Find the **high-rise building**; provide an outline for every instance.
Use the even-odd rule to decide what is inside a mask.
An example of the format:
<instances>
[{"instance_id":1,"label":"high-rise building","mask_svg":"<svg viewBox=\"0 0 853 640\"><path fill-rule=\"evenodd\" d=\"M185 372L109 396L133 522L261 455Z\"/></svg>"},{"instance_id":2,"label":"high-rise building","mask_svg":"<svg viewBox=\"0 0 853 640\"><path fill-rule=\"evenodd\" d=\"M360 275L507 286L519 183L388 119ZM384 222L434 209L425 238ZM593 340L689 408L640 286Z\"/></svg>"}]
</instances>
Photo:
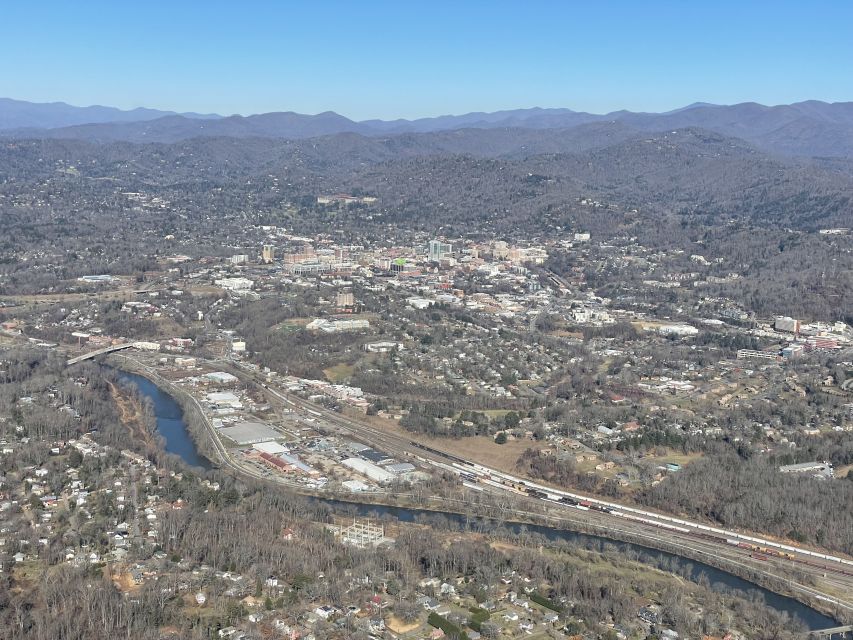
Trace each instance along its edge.
<instances>
[{"instance_id":1,"label":"high-rise building","mask_svg":"<svg viewBox=\"0 0 853 640\"><path fill-rule=\"evenodd\" d=\"M336 305L339 311L352 311L355 305L353 291L342 291L337 293L336 300Z\"/></svg>"},{"instance_id":2,"label":"high-rise building","mask_svg":"<svg viewBox=\"0 0 853 640\"><path fill-rule=\"evenodd\" d=\"M262 261L267 264L271 264L274 260L275 246L267 244L263 245L262 254Z\"/></svg>"},{"instance_id":3,"label":"high-rise building","mask_svg":"<svg viewBox=\"0 0 853 640\"><path fill-rule=\"evenodd\" d=\"M453 249L451 244L444 243L436 239L430 241L428 249L428 257L430 262L439 262L442 258L451 253Z\"/></svg>"},{"instance_id":4,"label":"high-rise building","mask_svg":"<svg viewBox=\"0 0 853 640\"><path fill-rule=\"evenodd\" d=\"M776 331L788 332L793 333L798 333L800 329L800 325L799 320L785 316L778 316L775 320L774 327Z\"/></svg>"}]
</instances>

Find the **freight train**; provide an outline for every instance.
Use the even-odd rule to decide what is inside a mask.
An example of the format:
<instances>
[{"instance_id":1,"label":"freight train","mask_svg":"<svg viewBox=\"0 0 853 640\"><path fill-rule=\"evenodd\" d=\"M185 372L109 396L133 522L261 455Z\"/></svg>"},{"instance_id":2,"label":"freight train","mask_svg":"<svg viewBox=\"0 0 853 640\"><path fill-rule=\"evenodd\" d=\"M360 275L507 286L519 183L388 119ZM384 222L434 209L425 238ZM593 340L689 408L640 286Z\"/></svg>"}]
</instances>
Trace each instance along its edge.
<instances>
[{"instance_id":1,"label":"freight train","mask_svg":"<svg viewBox=\"0 0 853 640\"><path fill-rule=\"evenodd\" d=\"M757 559L766 560L771 557L801 563L844 575L853 576L853 560L773 542L717 528L635 508L577 495L562 490L546 487L463 459L412 441L412 446L452 461L452 465L438 464L443 468L452 470L467 484L473 486L477 483L498 488L504 488L520 495L582 510L593 510L669 531L687 534L710 541L740 547Z\"/></svg>"}]
</instances>

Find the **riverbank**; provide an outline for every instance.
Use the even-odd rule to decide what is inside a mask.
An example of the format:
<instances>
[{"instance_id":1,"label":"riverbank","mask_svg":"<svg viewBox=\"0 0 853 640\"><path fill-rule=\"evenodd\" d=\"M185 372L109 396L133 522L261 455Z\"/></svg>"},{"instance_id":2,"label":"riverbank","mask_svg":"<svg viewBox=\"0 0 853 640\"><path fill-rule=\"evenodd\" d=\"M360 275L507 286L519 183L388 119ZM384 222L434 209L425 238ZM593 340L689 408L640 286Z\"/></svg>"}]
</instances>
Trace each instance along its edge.
<instances>
[{"instance_id":1,"label":"riverbank","mask_svg":"<svg viewBox=\"0 0 853 640\"><path fill-rule=\"evenodd\" d=\"M793 576L781 577L720 556L718 552L700 549L689 545L663 540L659 534L639 535L610 526L605 527L582 521L556 517L516 508L512 509L511 517L497 505L457 501L432 496L424 498L410 494L373 494L356 497L335 495L286 486L274 481L240 475L241 481L282 489L341 508L353 508L365 514L381 509L401 520L418 517L444 517L467 523L473 520L491 527L528 528L533 527L550 539L576 539L581 536L600 544L628 545L621 550L632 549L643 554L663 554L682 563L699 563L698 568L706 573L715 573L732 578L717 580L725 584L735 578L737 586L729 585L741 591L751 589L760 591L772 608L799 616L813 629L835 625L834 612L825 602L793 589ZM183 417L196 417L201 425L204 437L195 430L190 429L191 420L181 420L187 441L193 444L195 454L205 441L216 455L212 459L218 461L219 457L207 428L204 416L194 416L201 411L196 401L167 381L139 366L133 366L129 374L139 376L153 386L156 392L175 393L172 400L183 408ZM134 362L128 358L121 358L123 364Z\"/></svg>"},{"instance_id":2,"label":"riverbank","mask_svg":"<svg viewBox=\"0 0 853 640\"><path fill-rule=\"evenodd\" d=\"M166 452L176 455L191 466L208 470L215 466L211 463L219 458L206 425L205 419L195 401L184 391L155 373L139 365L134 359L117 354L110 356L111 367L127 380L136 385L142 394L149 398L154 404L158 435L163 438Z\"/></svg>"}]
</instances>

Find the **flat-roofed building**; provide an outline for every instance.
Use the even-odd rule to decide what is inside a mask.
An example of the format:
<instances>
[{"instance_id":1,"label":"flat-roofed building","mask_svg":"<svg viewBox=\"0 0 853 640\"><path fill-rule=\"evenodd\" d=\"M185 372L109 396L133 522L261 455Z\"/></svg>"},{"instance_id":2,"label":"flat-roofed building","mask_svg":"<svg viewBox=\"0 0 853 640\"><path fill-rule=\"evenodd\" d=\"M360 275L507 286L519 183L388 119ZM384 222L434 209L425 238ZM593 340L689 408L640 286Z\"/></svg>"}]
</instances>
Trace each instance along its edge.
<instances>
[{"instance_id":1,"label":"flat-roofed building","mask_svg":"<svg viewBox=\"0 0 853 640\"><path fill-rule=\"evenodd\" d=\"M789 473L804 474L817 477L826 478L830 478L834 477L834 470L831 464L827 462L812 461L808 462L789 465L779 467L779 471L783 473Z\"/></svg>"},{"instance_id":2,"label":"flat-roofed building","mask_svg":"<svg viewBox=\"0 0 853 640\"><path fill-rule=\"evenodd\" d=\"M280 433L268 425L263 423L247 421L231 426L219 429L220 434L232 440L239 445L254 444L272 440L280 436Z\"/></svg>"}]
</instances>

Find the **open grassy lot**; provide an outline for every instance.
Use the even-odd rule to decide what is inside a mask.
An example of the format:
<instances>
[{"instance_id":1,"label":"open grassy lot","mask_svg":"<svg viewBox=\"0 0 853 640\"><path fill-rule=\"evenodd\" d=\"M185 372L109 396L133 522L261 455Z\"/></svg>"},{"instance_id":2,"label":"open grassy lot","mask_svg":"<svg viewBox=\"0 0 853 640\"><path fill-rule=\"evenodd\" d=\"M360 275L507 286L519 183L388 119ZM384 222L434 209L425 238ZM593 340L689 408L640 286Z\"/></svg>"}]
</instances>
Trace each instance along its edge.
<instances>
[{"instance_id":1,"label":"open grassy lot","mask_svg":"<svg viewBox=\"0 0 853 640\"><path fill-rule=\"evenodd\" d=\"M355 366L351 364L343 363L338 364L323 370L323 372L329 382L337 384L343 382L351 377L355 370Z\"/></svg>"}]
</instances>

